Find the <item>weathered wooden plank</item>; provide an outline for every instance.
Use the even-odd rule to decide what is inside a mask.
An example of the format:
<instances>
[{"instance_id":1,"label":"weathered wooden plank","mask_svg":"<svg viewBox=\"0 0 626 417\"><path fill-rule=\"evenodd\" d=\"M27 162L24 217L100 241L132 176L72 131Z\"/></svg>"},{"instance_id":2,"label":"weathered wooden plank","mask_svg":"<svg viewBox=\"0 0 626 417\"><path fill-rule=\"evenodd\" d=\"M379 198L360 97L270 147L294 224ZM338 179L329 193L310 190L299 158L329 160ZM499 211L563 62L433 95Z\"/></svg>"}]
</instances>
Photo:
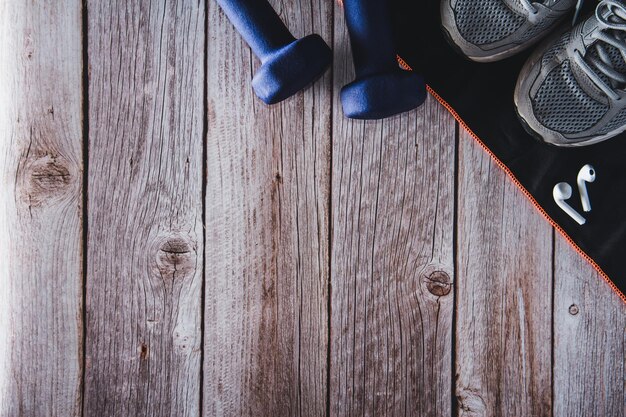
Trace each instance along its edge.
<instances>
[{"instance_id":1,"label":"weathered wooden plank","mask_svg":"<svg viewBox=\"0 0 626 417\"><path fill-rule=\"evenodd\" d=\"M451 412L451 379L454 179L455 121L432 97L420 109L382 121L352 121L344 117L338 97L340 87L353 79L352 59L347 46L349 42L341 7L337 5L335 15L335 88L333 112L332 215L331 275L332 279L330 393L330 414L334 416L379 415L449 416Z\"/></svg>"},{"instance_id":2,"label":"weathered wooden plank","mask_svg":"<svg viewBox=\"0 0 626 417\"><path fill-rule=\"evenodd\" d=\"M466 132L462 131L459 144L457 280L455 360L456 368L456 394L460 416L551 416L551 361L552 229L506 175L474 141Z\"/></svg>"},{"instance_id":3,"label":"weathered wooden plank","mask_svg":"<svg viewBox=\"0 0 626 417\"><path fill-rule=\"evenodd\" d=\"M202 171L205 2L164 1L95 1L88 1L89 93L88 259L85 416L198 416L200 411L201 305L203 237L202 220Z\"/></svg>"},{"instance_id":4,"label":"weathered wooden plank","mask_svg":"<svg viewBox=\"0 0 626 417\"><path fill-rule=\"evenodd\" d=\"M207 143L205 357L204 414L231 416L322 416L326 413L328 320L328 242L330 162L330 73L306 90L280 104L268 107L253 95L250 80L259 63L214 2L209 2L208 85L209 122ZM300 0L293 2L272 1L273 5L296 37L315 32L330 40L332 3Z\"/></svg>"},{"instance_id":5,"label":"weathered wooden plank","mask_svg":"<svg viewBox=\"0 0 626 417\"><path fill-rule=\"evenodd\" d=\"M554 417L612 416L617 417L626 415L626 309L623 302L599 275L561 236L557 235L555 253L554 358Z\"/></svg>"},{"instance_id":6,"label":"weathered wooden plank","mask_svg":"<svg viewBox=\"0 0 626 417\"><path fill-rule=\"evenodd\" d=\"M449 415L451 402L451 371L452 279L453 275L452 242L454 163L454 123L442 107L430 98L424 109L382 122L352 122L339 118L335 124L333 155L333 236L331 272L332 280L331 415Z\"/></svg>"},{"instance_id":7,"label":"weathered wooden plank","mask_svg":"<svg viewBox=\"0 0 626 417\"><path fill-rule=\"evenodd\" d=\"M11 0L0 2L0 197L0 384L0 416L75 416L80 414L82 358L82 257L81 253L82 219L82 124L81 2L73 0L31 3Z\"/></svg>"}]
</instances>

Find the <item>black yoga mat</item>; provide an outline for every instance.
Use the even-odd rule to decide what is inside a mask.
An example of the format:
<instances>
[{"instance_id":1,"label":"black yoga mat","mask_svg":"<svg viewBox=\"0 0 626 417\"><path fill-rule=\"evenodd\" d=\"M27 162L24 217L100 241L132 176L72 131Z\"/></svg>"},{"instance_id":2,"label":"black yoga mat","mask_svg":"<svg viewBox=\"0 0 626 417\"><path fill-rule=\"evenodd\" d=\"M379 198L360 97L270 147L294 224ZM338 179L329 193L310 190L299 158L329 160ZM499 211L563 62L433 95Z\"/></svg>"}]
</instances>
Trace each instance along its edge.
<instances>
[{"instance_id":1,"label":"black yoga mat","mask_svg":"<svg viewBox=\"0 0 626 417\"><path fill-rule=\"evenodd\" d=\"M520 69L533 48L519 55L496 63L484 64L471 62L455 52L445 39L440 25L439 0L391 0L398 54L411 68L422 73L432 92L494 157L544 215L600 273L625 302L626 278L626 133L599 144L574 149L554 147L540 142L532 137L524 130L515 113L513 101L514 88ZM580 226L557 206L553 199L552 190L558 182L568 182L574 190L572 198L567 202L579 212L583 213L576 183L578 172L586 164L592 164L597 172L597 179L587 187L593 210L584 214L587 222ZM581 15L581 20L593 12L596 2L587 0ZM571 18L562 24L570 24Z\"/></svg>"}]
</instances>

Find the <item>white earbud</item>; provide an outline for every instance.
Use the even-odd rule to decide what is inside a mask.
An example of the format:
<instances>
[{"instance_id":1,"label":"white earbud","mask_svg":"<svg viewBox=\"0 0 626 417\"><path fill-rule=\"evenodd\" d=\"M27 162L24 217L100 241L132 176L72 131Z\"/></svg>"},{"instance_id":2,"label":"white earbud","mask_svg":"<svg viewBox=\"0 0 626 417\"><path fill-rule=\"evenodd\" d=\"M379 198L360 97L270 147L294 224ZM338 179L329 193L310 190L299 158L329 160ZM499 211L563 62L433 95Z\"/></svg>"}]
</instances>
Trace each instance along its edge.
<instances>
[{"instance_id":1,"label":"white earbud","mask_svg":"<svg viewBox=\"0 0 626 417\"><path fill-rule=\"evenodd\" d=\"M586 183L590 183L595 181L596 177L596 173L594 168L591 164L587 164L581 168L578 175L577 180L578 187L581 199L582 207L585 212L591 212L591 205L586 187Z\"/></svg>"},{"instance_id":2,"label":"white earbud","mask_svg":"<svg viewBox=\"0 0 626 417\"><path fill-rule=\"evenodd\" d=\"M564 201L572 197L572 187L568 184L564 182L556 184L553 190L553 197L558 206L580 225L585 224L586 220L568 204Z\"/></svg>"}]
</instances>

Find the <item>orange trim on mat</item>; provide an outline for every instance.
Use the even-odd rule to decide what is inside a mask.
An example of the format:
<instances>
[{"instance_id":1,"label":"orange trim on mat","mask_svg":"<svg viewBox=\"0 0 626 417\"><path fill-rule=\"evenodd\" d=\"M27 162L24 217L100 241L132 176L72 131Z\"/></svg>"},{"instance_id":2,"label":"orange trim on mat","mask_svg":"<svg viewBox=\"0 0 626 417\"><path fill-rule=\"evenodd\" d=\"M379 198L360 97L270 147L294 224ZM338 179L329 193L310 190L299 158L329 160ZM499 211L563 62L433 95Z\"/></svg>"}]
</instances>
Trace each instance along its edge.
<instances>
[{"instance_id":1,"label":"orange trim on mat","mask_svg":"<svg viewBox=\"0 0 626 417\"><path fill-rule=\"evenodd\" d=\"M582 250L575 242L548 214L539 204L532 195L520 182L513 173L484 143L470 128L452 107L427 84L427 91L448 110L457 121L467 132L491 157L498 166L505 171L508 176L544 217L567 241L584 259L588 261L613 290L621 299L626 304L626 297L622 291L616 286L610 278L593 259ZM407 70L413 70L400 56L397 57L400 66Z\"/></svg>"}]
</instances>

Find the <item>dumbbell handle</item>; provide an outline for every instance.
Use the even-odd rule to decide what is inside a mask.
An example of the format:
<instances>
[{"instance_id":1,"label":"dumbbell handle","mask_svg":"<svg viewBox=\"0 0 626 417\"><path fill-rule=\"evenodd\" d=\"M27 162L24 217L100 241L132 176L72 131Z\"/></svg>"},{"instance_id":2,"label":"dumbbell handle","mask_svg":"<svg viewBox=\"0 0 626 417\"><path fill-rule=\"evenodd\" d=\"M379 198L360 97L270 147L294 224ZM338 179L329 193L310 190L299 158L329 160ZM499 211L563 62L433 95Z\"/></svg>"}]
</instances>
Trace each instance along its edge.
<instances>
[{"instance_id":1,"label":"dumbbell handle","mask_svg":"<svg viewBox=\"0 0 626 417\"><path fill-rule=\"evenodd\" d=\"M254 52L262 61L272 53L278 49L287 45L295 40L293 36L289 31L275 11L266 0L216 0L229 19Z\"/></svg>"},{"instance_id":2,"label":"dumbbell handle","mask_svg":"<svg viewBox=\"0 0 626 417\"><path fill-rule=\"evenodd\" d=\"M398 67L395 53L388 6L388 0L343 0L345 12L345 17L350 37L356 75L357 78L392 70Z\"/></svg>"}]
</instances>

